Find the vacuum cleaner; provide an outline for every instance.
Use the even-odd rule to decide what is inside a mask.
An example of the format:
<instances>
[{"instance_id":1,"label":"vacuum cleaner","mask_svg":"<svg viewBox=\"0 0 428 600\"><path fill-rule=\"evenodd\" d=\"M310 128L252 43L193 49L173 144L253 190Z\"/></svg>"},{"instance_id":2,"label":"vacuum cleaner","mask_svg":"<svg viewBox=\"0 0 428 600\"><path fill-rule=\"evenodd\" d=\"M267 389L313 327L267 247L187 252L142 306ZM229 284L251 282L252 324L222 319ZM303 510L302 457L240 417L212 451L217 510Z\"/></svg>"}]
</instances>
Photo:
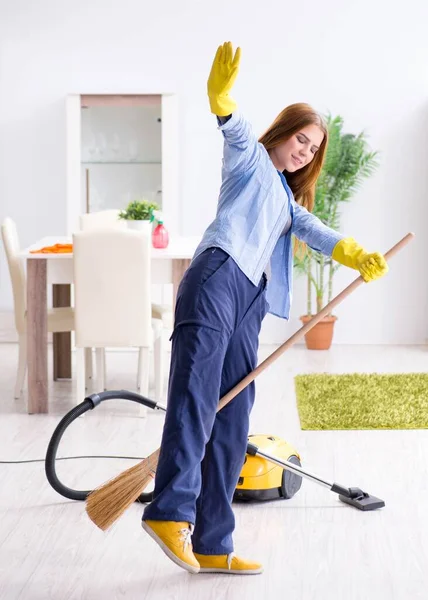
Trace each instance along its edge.
<instances>
[{"instance_id":1,"label":"vacuum cleaner","mask_svg":"<svg viewBox=\"0 0 428 600\"><path fill-rule=\"evenodd\" d=\"M348 487L325 480L307 471L302 468L299 454L289 443L274 435L252 435L248 437L247 451L234 496L234 501L257 502L278 499L291 499L301 487L302 478L308 479L331 490L338 495L341 501L361 510L366 511L374 510L385 506L384 501L369 494L356 487ZM45 470L48 481L55 491L68 499L85 501L91 490L86 491L74 490L64 485L59 479L56 472L56 461L58 449L62 436L71 423L88 411L93 409L106 400L121 399L138 403L155 410L166 412L166 407L161 404L134 392L123 390L115 390L90 395L81 403L76 406L63 417L57 426L48 445L45 461ZM153 492L140 494L138 501L144 503L150 502L153 497Z\"/></svg>"},{"instance_id":2,"label":"vacuum cleaner","mask_svg":"<svg viewBox=\"0 0 428 600\"><path fill-rule=\"evenodd\" d=\"M299 455L295 449L285 441L272 435L249 436L245 460L234 495L234 500L251 501L271 500L275 498L290 499L300 489L303 477L331 490L338 495L341 501L364 511L371 511L385 506L384 501L367 493L357 487L348 487L328 481L306 471L302 468ZM45 472L51 486L64 497L75 500L85 500L91 491L74 490L64 485L58 478L55 467L56 455L61 438L68 426L77 418L89 410L95 409L101 402L112 399L122 399L135 402L156 410L166 411L166 407L134 392L119 390L90 395L81 403L64 416L56 428L48 446L45 462ZM327 315L350 294L364 283L361 275L318 312L315 316L278 348L220 400L218 410L233 398L281 355ZM387 261L414 238L414 233L408 233L384 255ZM150 502L153 498L152 493L143 493L137 498L141 502Z\"/></svg>"}]
</instances>

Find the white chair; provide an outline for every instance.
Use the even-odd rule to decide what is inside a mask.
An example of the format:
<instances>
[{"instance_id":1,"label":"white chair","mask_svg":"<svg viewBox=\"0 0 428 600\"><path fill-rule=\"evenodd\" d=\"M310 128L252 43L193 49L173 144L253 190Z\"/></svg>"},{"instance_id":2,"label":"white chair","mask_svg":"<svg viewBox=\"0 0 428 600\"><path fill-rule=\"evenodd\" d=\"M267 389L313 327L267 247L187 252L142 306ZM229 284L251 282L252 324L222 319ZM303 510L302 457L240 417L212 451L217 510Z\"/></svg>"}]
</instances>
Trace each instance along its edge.
<instances>
[{"instance_id":1,"label":"white chair","mask_svg":"<svg viewBox=\"0 0 428 600\"><path fill-rule=\"evenodd\" d=\"M139 347L138 374L138 387L143 395L148 396L149 380L149 351L155 336L156 397L161 396L162 372L162 321L152 321L151 294L151 237L139 231L126 230L98 229L91 231L81 232L73 234L75 302L75 340L77 351L77 397L79 402L84 393L85 377L84 349L95 347L97 358L97 386L100 391L105 388L104 348L109 347ZM142 406L141 415L146 412Z\"/></svg>"},{"instance_id":2,"label":"white chair","mask_svg":"<svg viewBox=\"0 0 428 600\"><path fill-rule=\"evenodd\" d=\"M120 211L119 209L105 209L107 210L98 211L91 213L86 213L79 215L79 226L81 231L91 231L101 229L126 229L126 222L118 218ZM89 386L89 382L92 378L92 349L86 349L86 375L87 387ZM106 373L105 358L105 352L100 350L104 355L103 373Z\"/></svg>"},{"instance_id":3,"label":"white chair","mask_svg":"<svg viewBox=\"0 0 428 600\"><path fill-rule=\"evenodd\" d=\"M172 315L172 310L171 306L152 303L152 319L154 320L152 324L155 332L154 346L155 362L155 384L156 401L161 402L163 391L163 361L164 355L163 336L163 328L165 324L171 327ZM125 221L118 218L120 211L119 209L106 209L108 210L99 211L92 213L86 213L79 216L80 231L91 231L103 229L127 229L127 225ZM104 349L99 349L97 360L97 369L101 371L102 377L98 380L104 382L104 387L99 389L105 389L106 367L106 358ZM86 358L87 364L91 364L92 351L88 348ZM137 380L137 387L139 390L140 374L138 371ZM142 364L143 360L140 356L138 364ZM87 380L92 377L87 372ZM101 361L101 354L103 357Z\"/></svg>"},{"instance_id":4,"label":"white chair","mask_svg":"<svg viewBox=\"0 0 428 600\"><path fill-rule=\"evenodd\" d=\"M113 228L116 229L126 229L127 226L125 221L118 218L119 213L119 209L110 209L91 213L86 213L79 216L80 231L89 231L97 229Z\"/></svg>"},{"instance_id":5,"label":"white chair","mask_svg":"<svg viewBox=\"0 0 428 600\"><path fill-rule=\"evenodd\" d=\"M19 239L14 221L10 218L6 218L1 227L2 237L6 253L12 284L14 303L14 313L16 330L19 336L19 359L17 376L14 394L14 398L19 398L23 388L25 378L27 363L26 312L26 278L24 266L19 254L20 250ZM74 313L72 307L66 307L62 308L53 308L48 310L48 315L47 324L48 332L71 332L74 328Z\"/></svg>"}]
</instances>

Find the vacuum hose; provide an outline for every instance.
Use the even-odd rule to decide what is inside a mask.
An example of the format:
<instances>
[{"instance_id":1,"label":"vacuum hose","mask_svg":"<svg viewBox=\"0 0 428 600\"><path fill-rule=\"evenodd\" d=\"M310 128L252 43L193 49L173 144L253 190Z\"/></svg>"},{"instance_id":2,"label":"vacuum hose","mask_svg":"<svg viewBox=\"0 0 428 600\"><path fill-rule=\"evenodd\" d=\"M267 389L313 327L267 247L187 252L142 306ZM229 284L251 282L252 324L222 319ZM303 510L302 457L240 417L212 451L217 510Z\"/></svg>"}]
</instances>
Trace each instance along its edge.
<instances>
[{"instance_id":1,"label":"vacuum hose","mask_svg":"<svg viewBox=\"0 0 428 600\"><path fill-rule=\"evenodd\" d=\"M48 445L45 461L45 472L48 480L53 489L63 496L69 499L84 501L92 490L85 491L81 490L74 490L64 485L59 479L56 472L56 460L58 447L64 433L71 423L86 412L95 408L103 401L114 399L120 399L129 400L146 406L150 408L165 411L166 407L136 393L124 390L117 390L115 391L108 391L88 396L83 402L75 407L63 417L57 426ZM141 494L136 501L145 503L150 502L153 498L153 492Z\"/></svg>"},{"instance_id":2,"label":"vacuum hose","mask_svg":"<svg viewBox=\"0 0 428 600\"><path fill-rule=\"evenodd\" d=\"M61 495L69 499L84 501L92 491L86 491L74 490L64 485L58 478L55 466L58 447L64 433L71 423L86 412L97 407L101 402L112 399L122 399L129 400L156 410L166 411L166 407L134 392L123 390L108 391L88 396L83 402L75 407L63 417L57 426L48 445L45 461L45 472L50 485ZM384 501L365 492L358 488L349 488L336 483L332 483L302 469L301 466L285 460L280 459L260 449L255 444L247 443L247 453L252 456L258 456L289 471L301 481L301 477L307 478L325 487L338 494L340 500L357 508L364 511L374 510L386 506ZM143 503L151 502L153 498L153 493L142 493L135 501Z\"/></svg>"}]
</instances>

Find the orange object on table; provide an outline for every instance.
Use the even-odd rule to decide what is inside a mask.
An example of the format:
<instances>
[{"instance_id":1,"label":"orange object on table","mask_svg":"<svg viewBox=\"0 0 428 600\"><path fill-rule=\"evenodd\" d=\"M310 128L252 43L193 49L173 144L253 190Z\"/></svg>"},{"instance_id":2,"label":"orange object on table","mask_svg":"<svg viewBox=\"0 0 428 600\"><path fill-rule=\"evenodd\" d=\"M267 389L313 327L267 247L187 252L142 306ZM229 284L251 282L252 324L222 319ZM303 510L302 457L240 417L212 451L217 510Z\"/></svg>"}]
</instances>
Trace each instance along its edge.
<instances>
[{"instance_id":1,"label":"orange object on table","mask_svg":"<svg viewBox=\"0 0 428 600\"><path fill-rule=\"evenodd\" d=\"M29 252L34 253L52 253L56 254L65 253L72 253L73 251L73 244L69 243L65 244L58 243L56 244L51 246L47 246L37 250L33 250Z\"/></svg>"}]
</instances>

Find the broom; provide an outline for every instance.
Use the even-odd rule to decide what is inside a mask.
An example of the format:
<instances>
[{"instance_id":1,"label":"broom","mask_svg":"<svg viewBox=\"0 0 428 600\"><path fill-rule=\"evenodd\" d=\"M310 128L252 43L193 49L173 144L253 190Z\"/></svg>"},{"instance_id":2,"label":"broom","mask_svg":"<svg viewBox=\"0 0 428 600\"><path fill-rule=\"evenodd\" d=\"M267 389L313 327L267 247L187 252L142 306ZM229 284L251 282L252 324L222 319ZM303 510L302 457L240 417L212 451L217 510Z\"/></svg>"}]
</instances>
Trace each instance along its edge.
<instances>
[{"instance_id":1,"label":"broom","mask_svg":"<svg viewBox=\"0 0 428 600\"><path fill-rule=\"evenodd\" d=\"M136 465L128 469L96 489L88 495L86 503L86 510L89 517L100 529L107 530L138 498L150 482L154 479L159 457L160 449L158 449L148 457ZM217 412L221 409L237 395L261 373L327 315L350 294L364 282L363 278L359 276L310 320L249 374L220 400ZM408 233L403 239L394 246L384 255L387 260L392 257L413 239L414 233Z\"/></svg>"}]
</instances>

